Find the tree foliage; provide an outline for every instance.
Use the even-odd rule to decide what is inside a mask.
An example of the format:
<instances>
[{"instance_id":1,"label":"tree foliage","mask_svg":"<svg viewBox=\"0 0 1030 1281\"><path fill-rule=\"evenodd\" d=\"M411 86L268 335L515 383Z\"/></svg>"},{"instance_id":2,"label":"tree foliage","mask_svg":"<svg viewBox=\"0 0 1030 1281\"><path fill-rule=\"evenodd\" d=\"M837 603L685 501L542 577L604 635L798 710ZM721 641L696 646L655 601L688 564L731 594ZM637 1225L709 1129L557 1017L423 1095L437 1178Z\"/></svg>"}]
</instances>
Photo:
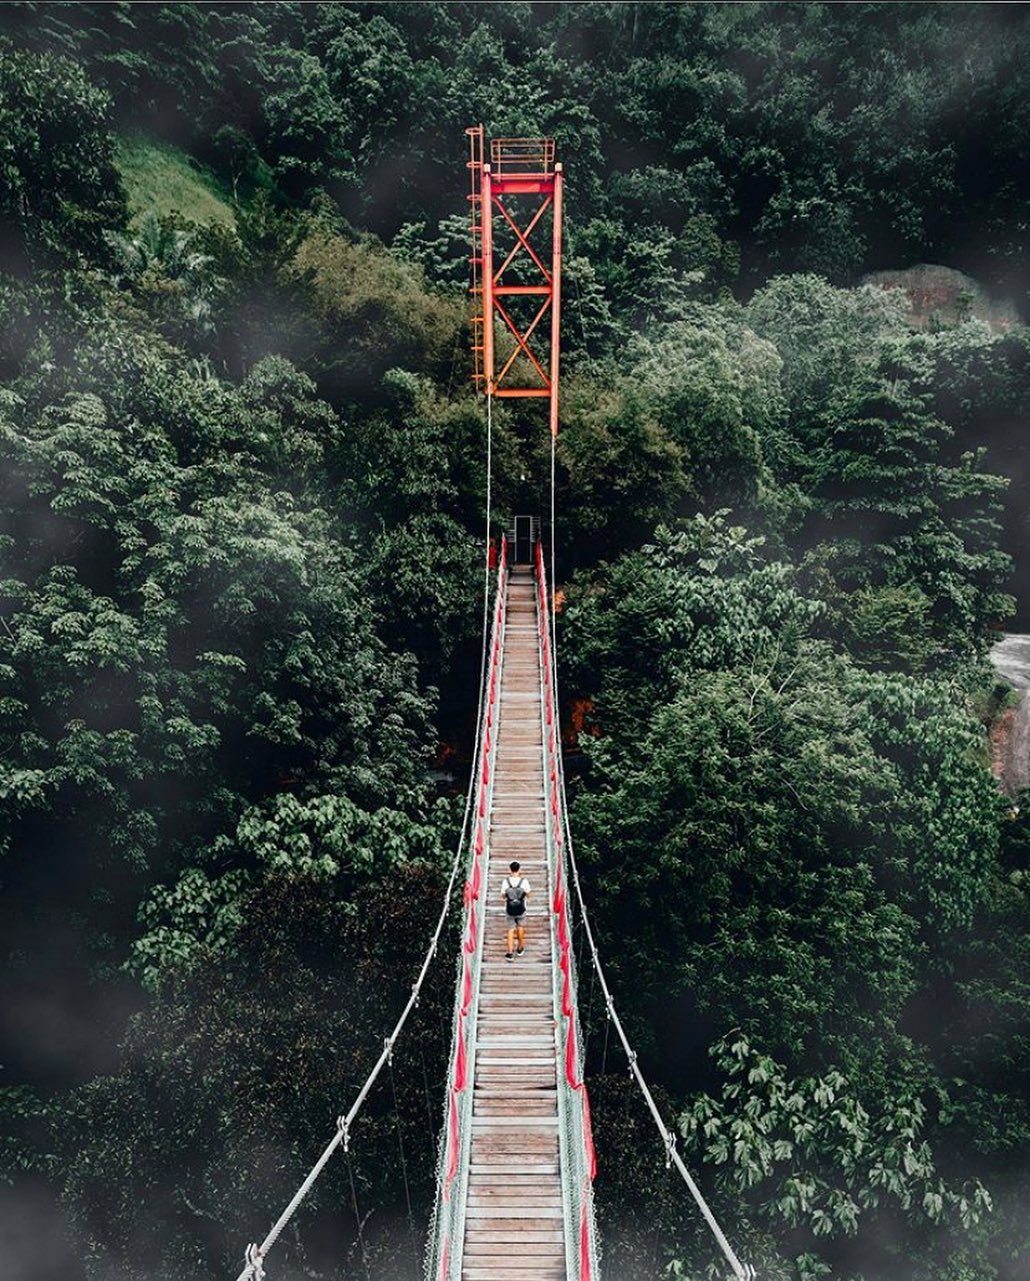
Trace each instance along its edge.
<instances>
[{"instance_id":1,"label":"tree foliage","mask_svg":"<svg viewBox=\"0 0 1030 1281\"><path fill-rule=\"evenodd\" d=\"M884 1264L892 1258L888 1225L896 1215L910 1221L932 1225L938 1238L950 1229L943 1251L954 1249L953 1240L975 1226L993 1209L990 1194L977 1178L952 1186L941 1178L925 1135L927 1109L917 1089L896 1092L888 1099L871 1099L860 1083L834 1067L815 1077L790 1078L783 1065L758 1051L744 1036L724 1038L713 1050L725 1082L720 1100L702 1094L679 1123L691 1153L720 1169L720 1184L748 1201L758 1221L784 1222L794 1229L792 1247L799 1256L793 1261L801 1277L829 1276L833 1270L820 1256L836 1236L868 1237ZM779 1271L788 1260L772 1258L766 1264Z\"/></svg>"},{"instance_id":2,"label":"tree foliage","mask_svg":"<svg viewBox=\"0 0 1030 1281\"><path fill-rule=\"evenodd\" d=\"M129 1029L118 1073L86 1083L68 1102L54 1138L63 1154L65 1195L92 1268L117 1266L125 1277L152 1278L201 1273L225 1266L225 1224L257 1225L279 1214L283 1191L326 1143L336 1115L347 1107L381 1049L382 1028L396 1017L407 998L412 966L410 941L427 933L419 902L443 891L435 869L381 871L378 881L341 894L350 869L288 865L280 852L244 896L232 948L207 949L187 980L180 977ZM449 975L441 971L394 1062L397 1101L384 1078L355 1127L351 1160L332 1163L306 1207L304 1241L283 1240L280 1258L302 1267L344 1259L346 1267L362 1266L355 1219L342 1226L339 1207L351 1204L350 1168L373 1266L398 1270L421 1260L422 1241L411 1237L397 1207L404 1202L397 1134L407 1155L406 1174L415 1196L424 1201L435 1174L435 1137L426 1131L426 1107L422 1071L441 1073L447 1050L435 1011L445 998ZM324 804L318 818L330 840L345 840L344 831ZM331 1224L329 1251L318 1246L323 1224ZM146 1189L149 1212L140 1224L140 1189Z\"/></svg>"},{"instance_id":3,"label":"tree foliage","mask_svg":"<svg viewBox=\"0 0 1030 1281\"><path fill-rule=\"evenodd\" d=\"M905 296L858 283L863 273L921 260L951 263L1026 308L1027 19L1017 6L588 4L36 5L0 6L0 301L6 317L0 367L0 930L12 975L0 1006L21 1009L18 982L59 972L65 1010L100 992L118 1011L93 1053L0 1090L2 1177L60 1194L90 1276L191 1279L223 1271L238 1253L237 1226L276 1213L375 1055L407 988L452 838L475 698L484 539L517 513L548 511L552 444L533 408L493 407L491 529L487 531L485 418L469 379L462 129L482 119L488 136L554 135L568 178L561 431L554 445L563 709L582 730L572 825L612 985L670 1115L761 1275L793 1281L1013 1281L1027 1270L1026 810L1003 805L988 770L983 654L1026 585L1023 416L1030 379L1028 331L974 321L913 331ZM419 1265L418 1219L430 1200L451 971L442 965L395 1064L398 1099L376 1094L353 1144L354 1198L344 1167L330 1172L302 1237L281 1242L286 1268L360 1275L362 1254L340 1207L358 1202L374 1267L391 1276ZM702 1273L711 1260L702 1225L678 1201L605 1049L595 1092L609 1271L631 1280ZM140 125L214 170L230 220L131 215L116 170L116 136ZM584 1013L592 1073L603 1029L587 997ZM34 1052L15 1037L0 1052L16 1075Z\"/></svg>"},{"instance_id":4,"label":"tree foliage","mask_svg":"<svg viewBox=\"0 0 1030 1281\"><path fill-rule=\"evenodd\" d=\"M0 270L22 275L32 266L93 261L103 256L105 230L122 225L126 216L125 198L114 166L108 96L69 60L50 55L37 56L0 44L0 137L4 138L0 170L0 236L3 246Z\"/></svg>"}]
</instances>

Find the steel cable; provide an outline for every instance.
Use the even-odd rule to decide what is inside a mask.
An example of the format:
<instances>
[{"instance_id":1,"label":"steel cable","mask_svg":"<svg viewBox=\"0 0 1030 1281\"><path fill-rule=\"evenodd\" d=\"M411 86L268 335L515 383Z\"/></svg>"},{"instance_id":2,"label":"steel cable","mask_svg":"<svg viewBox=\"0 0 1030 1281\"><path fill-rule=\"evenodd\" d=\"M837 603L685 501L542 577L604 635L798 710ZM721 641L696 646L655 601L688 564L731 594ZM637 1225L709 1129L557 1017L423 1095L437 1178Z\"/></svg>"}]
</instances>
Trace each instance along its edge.
<instances>
[{"instance_id":1,"label":"steel cable","mask_svg":"<svg viewBox=\"0 0 1030 1281\"><path fill-rule=\"evenodd\" d=\"M490 525L492 506L492 395L487 395L487 437L486 518L484 560L484 599L479 690L474 746L461 830L451 867L440 916L407 1001L390 1035L385 1039L384 1048L347 1113L338 1118L336 1133L328 1143L291 1199L262 1241L247 1247L244 1266L235 1281L260 1281L264 1274L264 1261L325 1167L340 1145L347 1146L351 1126L361 1110L372 1087L390 1058L394 1045L418 1001L430 966L435 956L451 904L466 845L473 802L476 790L485 696L486 657L489 638L490 557Z\"/></svg>"},{"instance_id":2,"label":"steel cable","mask_svg":"<svg viewBox=\"0 0 1030 1281\"><path fill-rule=\"evenodd\" d=\"M356 1221L358 1241L366 1281L371 1281L371 1275L368 1252L364 1234L364 1226L357 1197L357 1193L353 1170L353 1165L348 1143L345 1147L345 1155L351 1198L351 1202Z\"/></svg>"},{"instance_id":3,"label":"steel cable","mask_svg":"<svg viewBox=\"0 0 1030 1281\"><path fill-rule=\"evenodd\" d=\"M397 1138L409 1229L413 1252L412 1256L416 1266L416 1277L420 1275L421 1270L418 1266L418 1254L417 1237L409 1182L406 1156L403 1135L403 1129L392 1056L387 1064L393 1101L394 1119Z\"/></svg>"},{"instance_id":4,"label":"steel cable","mask_svg":"<svg viewBox=\"0 0 1030 1281\"><path fill-rule=\"evenodd\" d=\"M616 1010L604 973L590 924L579 876L569 820L563 754L560 750L555 753L562 826L565 837L565 847L582 922L597 979L604 997L608 1019L614 1027L629 1061L630 1069L661 1135L669 1163L675 1166L686 1185L738 1281L754 1281L755 1269L741 1263L698 1186L677 1150L675 1134L666 1126L645 1079ZM553 594L556 590L556 487L555 482L556 436L552 432L550 451L550 588L552 595L549 621L552 659L550 665L551 692L556 723L559 718L556 621Z\"/></svg>"},{"instance_id":5,"label":"steel cable","mask_svg":"<svg viewBox=\"0 0 1030 1281\"><path fill-rule=\"evenodd\" d=\"M420 1038L418 1043L423 1083L423 1095L428 1123L425 1131L430 1150L430 1160L435 1162L436 1154L436 1145L434 1137L437 1122L432 1103L433 1095L430 1088L423 1044Z\"/></svg>"}]
</instances>

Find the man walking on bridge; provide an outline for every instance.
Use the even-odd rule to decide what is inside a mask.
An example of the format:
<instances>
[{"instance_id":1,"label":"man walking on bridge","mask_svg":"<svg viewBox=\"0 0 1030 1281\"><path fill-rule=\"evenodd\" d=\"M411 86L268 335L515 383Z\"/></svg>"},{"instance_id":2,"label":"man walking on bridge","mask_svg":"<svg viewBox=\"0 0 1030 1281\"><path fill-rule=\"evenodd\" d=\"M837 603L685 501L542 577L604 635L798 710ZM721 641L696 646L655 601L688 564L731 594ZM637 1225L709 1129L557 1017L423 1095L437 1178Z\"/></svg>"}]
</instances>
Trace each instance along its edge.
<instances>
[{"instance_id":1,"label":"man walking on bridge","mask_svg":"<svg viewBox=\"0 0 1030 1281\"><path fill-rule=\"evenodd\" d=\"M502 897L505 903L508 922L506 961L512 962L516 951L517 938L517 955L523 955L525 948L525 936L524 919L527 903L530 893L530 885L528 879L520 875L520 863L514 860L510 865L509 875L503 879L501 889Z\"/></svg>"}]
</instances>

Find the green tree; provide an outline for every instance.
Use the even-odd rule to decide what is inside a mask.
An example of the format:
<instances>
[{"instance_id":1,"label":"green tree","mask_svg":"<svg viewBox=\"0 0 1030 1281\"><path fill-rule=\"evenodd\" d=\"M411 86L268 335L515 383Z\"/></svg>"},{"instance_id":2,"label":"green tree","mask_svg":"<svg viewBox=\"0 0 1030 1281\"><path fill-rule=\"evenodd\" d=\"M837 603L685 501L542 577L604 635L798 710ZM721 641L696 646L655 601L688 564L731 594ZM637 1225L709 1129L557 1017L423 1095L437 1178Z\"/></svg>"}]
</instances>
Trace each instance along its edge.
<instances>
[{"instance_id":1,"label":"green tree","mask_svg":"<svg viewBox=\"0 0 1030 1281\"><path fill-rule=\"evenodd\" d=\"M157 991L176 984L202 964L211 964L232 945L245 920L248 902L271 877L296 877L333 882L337 893L345 897L389 878L396 869L410 865L440 865L446 857L440 841L451 813L443 803L434 822L415 822L402 812L383 807L368 813L342 795L323 795L304 799L285 793L267 805L251 807L242 815L233 834L220 835L173 884L155 888L140 909L143 933L133 946L131 966L148 988Z\"/></svg>"},{"instance_id":2,"label":"green tree","mask_svg":"<svg viewBox=\"0 0 1030 1281\"><path fill-rule=\"evenodd\" d=\"M251 194L261 183L263 178L267 182L267 166L263 164L255 142L248 132L236 125L224 124L216 131L211 140L210 148L216 165L231 181L234 204L239 205L242 196Z\"/></svg>"},{"instance_id":3,"label":"green tree","mask_svg":"<svg viewBox=\"0 0 1030 1281\"><path fill-rule=\"evenodd\" d=\"M0 502L3 537L18 574L4 581L3 716L9 747L3 770L4 791L15 803L5 816L5 836L19 833L18 816L31 811L60 826L87 823L93 834L84 851L102 869L120 861L142 868L174 861L198 834L234 821L244 803L285 787L322 782L357 798L421 806L429 707L415 687L413 660L391 654L376 634L376 615L347 533L319 505L304 480L332 440L335 419L304 378L282 361L257 366L240 390L188 370L160 348L115 332L89 350L90 378L104 392L79 392L33 408L7 393L0 443L8 460Z\"/></svg>"},{"instance_id":4,"label":"green tree","mask_svg":"<svg viewBox=\"0 0 1030 1281\"><path fill-rule=\"evenodd\" d=\"M893 588L918 593L929 603L924 617L943 656L982 650L991 629L1012 612L1014 601L1003 592L1012 562L1000 548L997 515L1007 479L980 471L982 454L965 454L949 466L944 450L951 429L927 412L926 398L905 377L905 370L886 368L879 377L863 380L830 410L822 445L812 458L806 487L812 497L802 536L808 543L822 542L838 591ZM897 655L908 643L901 635L889 645ZM837 607L844 616L850 609L845 603Z\"/></svg>"},{"instance_id":5,"label":"green tree","mask_svg":"<svg viewBox=\"0 0 1030 1281\"><path fill-rule=\"evenodd\" d=\"M109 232L106 238L113 254L115 275L121 282L129 284L146 309L172 340L183 341L213 332L214 300L226 283L211 270L214 258L200 249L194 229L179 224L177 219L162 219L153 213L147 213L127 232Z\"/></svg>"},{"instance_id":6,"label":"green tree","mask_svg":"<svg viewBox=\"0 0 1030 1281\"><path fill-rule=\"evenodd\" d=\"M654 340L642 340L636 345L633 375L640 382L645 400L651 402L656 419L684 450L686 464L697 491L712 505L754 503L770 481L763 458L762 442L777 432L781 420L780 361L774 347L747 329L729 309L696 306L686 309L686 318L663 327Z\"/></svg>"},{"instance_id":7,"label":"green tree","mask_svg":"<svg viewBox=\"0 0 1030 1281\"><path fill-rule=\"evenodd\" d=\"M700 518L683 531L613 565L602 578L573 592L562 616L567 687L591 698L603 737L589 744L591 769L574 815L606 929L619 920L616 968L636 992L685 991L720 1024L738 1024L793 1050L833 1043L858 1056L867 1037L891 1037L917 981L922 937L969 922L988 891L997 850L999 803L984 764L985 738L955 688L893 674L865 674L806 637L821 608L800 595L787 565L761 562L759 542Z\"/></svg>"},{"instance_id":8,"label":"green tree","mask_svg":"<svg viewBox=\"0 0 1030 1281\"><path fill-rule=\"evenodd\" d=\"M619 988L657 1000L673 992L689 995L716 1027L740 1024L795 1055L835 1046L856 1054L865 1040L889 1032L914 988L917 947L912 852L891 841L885 817L895 804L890 768L858 729L832 664L805 649L786 656L756 655L750 670L692 671L688 688L654 711L629 752L605 738L590 747L591 787L574 808L579 843L591 865L592 897L604 903L601 925L606 938L617 920L622 938L614 963Z\"/></svg>"},{"instance_id":9,"label":"green tree","mask_svg":"<svg viewBox=\"0 0 1030 1281\"><path fill-rule=\"evenodd\" d=\"M806 445L805 429L813 425L839 392L846 390L859 373L877 360L884 340L901 333L905 305L898 293L867 286L853 290L835 288L818 275L777 276L755 294L745 310L746 321L758 335L773 343L783 363L782 383L796 444Z\"/></svg>"},{"instance_id":10,"label":"green tree","mask_svg":"<svg viewBox=\"0 0 1030 1281\"><path fill-rule=\"evenodd\" d=\"M63 1196L83 1245L90 1276L114 1269L132 1279L208 1274L239 1266L241 1244L277 1215L325 1143L382 1049L382 1039L408 998L414 967L411 948L429 941L423 903L443 892L437 867L390 866L395 853L376 850L380 879L355 883L342 859L338 871L300 869L305 860L280 851L242 899L232 947L201 953L187 976L167 983L161 994L130 1026L116 1072L83 1085L62 1107L52 1138L61 1154ZM330 1164L306 1201L303 1233L282 1238L277 1256L285 1267L341 1267L353 1277L363 1270L356 1220L340 1208L353 1205L351 1175L370 1266L399 1273L422 1261L423 1223L435 1182L435 1136L427 1128L426 1107L435 1118L437 1099L423 1097L423 1067L434 1081L444 1072L451 972L440 966L394 1055L392 1076L385 1073L351 1132L349 1151ZM324 843L334 844L335 821L327 803L314 818ZM411 1229L405 1221L405 1185L419 1217ZM140 1189L145 1189L148 1213L140 1218ZM325 1223L329 1252L317 1245Z\"/></svg>"},{"instance_id":11,"label":"green tree","mask_svg":"<svg viewBox=\"0 0 1030 1281\"><path fill-rule=\"evenodd\" d=\"M756 649L790 646L822 612L823 606L804 597L796 586L796 572L786 563L763 558L763 539L752 536L743 526L728 526L725 511L710 517L698 516L678 529L658 528L654 544L623 556L598 576L584 575L572 585L562 619L571 682L604 695L603 725L607 734L621 740L649 717L650 710L675 695L684 658L694 667L715 670L734 667L750 660Z\"/></svg>"},{"instance_id":12,"label":"green tree","mask_svg":"<svg viewBox=\"0 0 1030 1281\"><path fill-rule=\"evenodd\" d=\"M421 272L371 242L353 243L340 236L317 230L299 245L292 270L311 282L320 344L315 355L320 382L336 400L367 392L390 367L398 366L418 372L439 373L453 356L460 338L462 308L455 300L427 291Z\"/></svg>"},{"instance_id":13,"label":"green tree","mask_svg":"<svg viewBox=\"0 0 1030 1281\"><path fill-rule=\"evenodd\" d=\"M345 103L334 97L326 70L318 57L301 49L280 46L270 51L264 63L266 86L262 101L263 147L275 157L273 168L277 181L291 195L303 195L316 185L323 185L347 172L353 162L345 141L350 131L350 117Z\"/></svg>"},{"instance_id":14,"label":"green tree","mask_svg":"<svg viewBox=\"0 0 1030 1281\"><path fill-rule=\"evenodd\" d=\"M35 266L104 262L108 255L104 232L123 225L127 215L125 198L114 164L109 99L71 60L0 46L0 135L3 139L3 158L0 164L0 235L3 245L0 270L20 275Z\"/></svg>"},{"instance_id":15,"label":"green tree","mask_svg":"<svg viewBox=\"0 0 1030 1281\"><path fill-rule=\"evenodd\" d=\"M926 1137L927 1109L916 1084L885 1099L870 1098L868 1085L833 1067L817 1076L790 1077L783 1065L758 1050L744 1035L727 1037L712 1049L725 1081L720 1099L700 1095L679 1122L691 1153L718 1168L721 1189L736 1199L745 1198L757 1220L792 1228L791 1247L795 1272L782 1257L767 1262L805 1279L836 1272L820 1255L832 1251L834 1238L853 1236L866 1243L881 1266L900 1253L895 1263L909 1275L908 1251L883 1242L898 1211L907 1222L932 1227L940 1237L951 1227L945 1250L993 1209L990 1194L978 1178L959 1183L941 1177Z\"/></svg>"},{"instance_id":16,"label":"green tree","mask_svg":"<svg viewBox=\"0 0 1030 1281\"><path fill-rule=\"evenodd\" d=\"M610 557L650 535L659 522L670 518L693 488L685 470L685 451L657 420L646 392L642 392L631 377L623 379L610 389L584 376L568 383L564 392L561 431L557 442L558 500L564 522L566 555L580 564Z\"/></svg>"}]
</instances>

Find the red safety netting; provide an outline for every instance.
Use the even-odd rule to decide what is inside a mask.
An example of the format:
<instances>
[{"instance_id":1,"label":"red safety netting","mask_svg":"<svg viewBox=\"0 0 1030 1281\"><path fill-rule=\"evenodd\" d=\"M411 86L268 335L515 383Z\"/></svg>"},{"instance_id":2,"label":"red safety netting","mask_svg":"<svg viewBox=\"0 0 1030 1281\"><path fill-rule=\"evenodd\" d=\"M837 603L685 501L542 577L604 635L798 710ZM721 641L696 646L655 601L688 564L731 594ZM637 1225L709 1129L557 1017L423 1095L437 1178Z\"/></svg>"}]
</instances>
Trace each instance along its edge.
<instances>
[{"instance_id":1,"label":"red safety netting","mask_svg":"<svg viewBox=\"0 0 1030 1281\"><path fill-rule=\"evenodd\" d=\"M444 1200L448 1197L453 1180L456 1174L459 1156L459 1124L457 1106L456 1093L453 1087L449 1092L447 1169L444 1187Z\"/></svg>"},{"instance_id":2,"label":"red safety netting","mask_svg":"<svg viewBox=\"0 0 1030 1281\"><path fill-rule=\"evenodd\" d=\"M594 1146L588 1093L579 1062L575 997L572 979L571 938L568 901L565 889L560 781L553 686L552 659L542 546L538 543L536 549L537 584L540 621L541 656L545 686L545 712L547 726L548 774L554 845L556 850L555 887L551 906L555 916L561 978L561 1011L565 1026L564 1074L567 1085L581 1097L584 1160L587 1177L583 1192L580 1228L580 1281L591 1281L592 1273L590 1204L590 1186L596 1176L596 1151Z\"/></svg>"},{"instance_id":3,"label":"red safety netting","mask_svg":"<svg viewBox=\"0 0 1030 1281\"><path fill-rule=\"evenodd\" d=\"M453 1087L456 1092L463 1091L467 1080L467 1052L464 1037L458 1037L453 1072Z\"/></svg>"},{"instance_id":4,"label":"red safety netting","mask_svg":"<svg viewBox=\"0 0 1030 1281\"><path fill-rule=\"evenodd\" d=\"M481 765L478 777L478 820L472 846L472 871L464 886L465 927L462 948L461 1000L457 1015L455 1046L448 1093L448 1113L444 1162L443 1201L448 1201L460 1162L461 1138L458 1099L469 1085L467 1020L474 994L473 959L477 951L481 929L483 864L486 847L485 820L488 809L491 774L491 757L496 743L492 733L500 664L501 631L504 615L504 595L507 573L507 539L502 539L497 582L497 601L493 614L494 623L489 665L487 702L478 753ZM449 1261L449 1238L445 1237L442 1249L440 1277L446 1277Z\"/></svg>"},{"instance_id":5,"label":"red safety netting","mask_svg":"<svg viewBox=\"0 0 1030 1281\"><path fill-rule=\"evenodd\" d=\"M596 1151L594 1145L592 1130L592 1118L588 1092L584 1083L582 1095L584 1128L584 1147L588 1159L587 1166L590 1182L596 1178Z\"/></svg>"},{"instance_id":6,"label":"red safety netting","mask_svg":"<svg viewBox=\"0 0 1030 1281\"><path fill-rule=\"evenodd\" d=\"M589 1182L584 1189L583 1202L580 1230L580 1281L591 1281L592 1272L591 1265L590 1238L588 1212Z\"/></svg>"}]
</instances>

